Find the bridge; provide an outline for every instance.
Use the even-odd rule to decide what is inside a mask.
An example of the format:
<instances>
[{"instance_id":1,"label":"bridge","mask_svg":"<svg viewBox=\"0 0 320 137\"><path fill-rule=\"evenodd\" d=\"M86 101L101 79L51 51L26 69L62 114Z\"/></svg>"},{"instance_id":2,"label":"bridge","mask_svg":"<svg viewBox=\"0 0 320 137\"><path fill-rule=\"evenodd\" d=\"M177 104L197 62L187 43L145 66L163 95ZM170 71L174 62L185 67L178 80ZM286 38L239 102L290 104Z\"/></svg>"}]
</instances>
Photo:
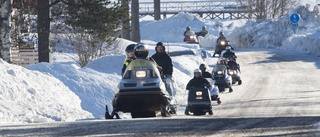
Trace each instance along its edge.
<instances>
[{"instance_id":1,"label":"bridge","mask_svg":"<svg viewBox=\"0 0 320 137\"><path fill-rule=\"evenodd\" d=\"M213 0L209 1L183 1L161 2L160 5L160 14L165 18L169 15L175 15L181 12L186 12L201 15L199 16L203 18L218 19L242 19L240 18L247 19L252 17L252 15L249 11L246 5L238 0ZM140 18L148 15L153 16L154 16L154 3L152 2L139 2L139 12Z\"/></svg>"}]
</instances>

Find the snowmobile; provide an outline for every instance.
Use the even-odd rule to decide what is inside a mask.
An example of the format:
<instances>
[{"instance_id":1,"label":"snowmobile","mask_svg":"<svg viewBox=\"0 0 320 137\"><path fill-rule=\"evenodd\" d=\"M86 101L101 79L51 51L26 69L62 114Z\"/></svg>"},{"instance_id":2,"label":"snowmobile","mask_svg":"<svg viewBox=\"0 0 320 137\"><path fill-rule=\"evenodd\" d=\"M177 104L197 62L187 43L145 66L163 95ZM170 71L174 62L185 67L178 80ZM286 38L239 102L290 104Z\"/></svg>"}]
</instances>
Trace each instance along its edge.
<instances>
[{"instance_id":1,"label":"snowmobile","mask_svg":"<svg viewBox=\"0 0 320 137\"><path fill-rule=\"evenodd\" d=\"M189 90L188 95L188 104L186 107L185 111L185 115L190 115L190 112L194 114L192 115L205 115L208 111L209 115L211 115L213 114L212 109L211 97L210 92L208 88L193 88Z\"/></svg>"},{"instance_id":2,"label":"snowmobile","mask_svg":"<svg viewBox=\"0 0 320 137\"><path fill-rule=\"evenodd\" d=\"M116 93L112 102L113 110L110 115L106 104L106 108L105 119L111 119L115 117L120 118L117 112L130 113L133 118L156 117L156 112L161 112L161 116L169 116L174 110L170 110L170 98L163 82L162 81L158 68L152 63L154 62L144 59L134 59L128 66L124 73L123 77L118 86L118 92Z\"/></svg>"},{"instance_id":3,"label":"snowmobile","mask_svg":"<svg viewBox=\"0 0 320 137\"><path fill-rule=\"evenodd\" d=\"M230 67L232 68L228 69L228 73L232 78L232 84L238 83L239 86L240 84L241 86L242 82L240 75L241 75L238 69L234 67Z\"/></svg>"},{"instance_id":4,"label":"snowmobile","mask_svg":"<svg viewBox=\"0 0 320 137\"><path fill-rule=\"evenodd\" d=\"M228 41L224 39L221 40L216 44L215 49L213 56L214 58L216 53L217 54L221 55L221 52L225 50L228 45L229 47L230 46L233 51L234 48L230 45L229 45L229 41Z\"/></svg>"},{"instance_id":5,"label":"snowmobile","mask_svg":"<svg viewBox=\"0 0 320 137\"><path fill-rule=\"evenodd\" d=\"M183 40L184 42L192 44L199 44L198 40L197 39L196 35L192 35L194 36L185 36Z\"/></svg>"},{"instance_id":6,"label":"snowmobile","mask_svg":"<svg viewBox=\"0 0 320 137\"><path fill-rule=\"evenodd\" d=\"M213 77L215 81L215 85L218 86L219 90L219 92L224 92L226 88L228 88L230 84L231 87L231 83L232 79L230 75L228 75L227 70L227 66L224 64L217 64L212 71ZM232 92L230 88L229 91L230 92Z\"/></svg>"}]
</instances>

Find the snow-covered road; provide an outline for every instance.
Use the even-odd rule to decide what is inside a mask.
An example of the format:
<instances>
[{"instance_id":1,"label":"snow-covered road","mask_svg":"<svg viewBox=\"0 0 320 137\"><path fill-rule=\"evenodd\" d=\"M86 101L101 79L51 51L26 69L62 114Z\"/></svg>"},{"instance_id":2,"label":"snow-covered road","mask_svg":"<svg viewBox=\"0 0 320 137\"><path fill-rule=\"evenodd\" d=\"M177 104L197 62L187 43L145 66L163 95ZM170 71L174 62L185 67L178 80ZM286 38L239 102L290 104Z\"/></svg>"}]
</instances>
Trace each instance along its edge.
<instances>
[{"instance_id":1,"label":"snow-covered road","mask_svg":"<svg viewBox=\"0 0 320 137\"><path fill-rule=\"evenodd\" d=\"M179 110L178 115L166 118L159 117L155 118L112 120L90 120L74 122L65 122L17 125L0 125L0 135L9 136L320 136L320 57L291 51L279 51L275 49L237 49L236 51L241 68L243 84L234 86L234 92L220 94L223 102L220 106L215 105L213 115L199 116L185 116L182 105Z\"/></svg>"}]
</instances>

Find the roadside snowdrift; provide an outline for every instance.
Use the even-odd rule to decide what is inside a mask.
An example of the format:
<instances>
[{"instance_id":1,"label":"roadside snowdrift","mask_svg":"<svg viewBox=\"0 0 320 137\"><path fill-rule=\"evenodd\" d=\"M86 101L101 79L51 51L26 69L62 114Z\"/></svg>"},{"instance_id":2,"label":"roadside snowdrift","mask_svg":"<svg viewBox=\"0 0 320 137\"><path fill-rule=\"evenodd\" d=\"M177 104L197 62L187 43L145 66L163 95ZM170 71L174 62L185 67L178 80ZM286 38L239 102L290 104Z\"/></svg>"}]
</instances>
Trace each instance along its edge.
<instances>
[{"instance_id":1,"label":"roadside snowdrift","mask_svg":"<svg viewBox=\"0 0 320 137\"><path fill-rule=\"evenodd\" d=\"M276 20L267 20L259 23L257 22L249 21L241 28L237 28L232 32L230 36L230 40L238 47L248 47L271 48L275 48L295 50L305 52L308 54L313 53L320 53L320 45L319 47L320 39L319 40L320 32L320 16L318 15L319 11L318 8L315 7L313 11L309 10L309 7L301 5L296 8L291 10L286 16L280 19ZM293 13L298 13L301 17L298 23L299 24L298 29L294 30L291 25L290 16Z\"/></svg>"}]
</instances>

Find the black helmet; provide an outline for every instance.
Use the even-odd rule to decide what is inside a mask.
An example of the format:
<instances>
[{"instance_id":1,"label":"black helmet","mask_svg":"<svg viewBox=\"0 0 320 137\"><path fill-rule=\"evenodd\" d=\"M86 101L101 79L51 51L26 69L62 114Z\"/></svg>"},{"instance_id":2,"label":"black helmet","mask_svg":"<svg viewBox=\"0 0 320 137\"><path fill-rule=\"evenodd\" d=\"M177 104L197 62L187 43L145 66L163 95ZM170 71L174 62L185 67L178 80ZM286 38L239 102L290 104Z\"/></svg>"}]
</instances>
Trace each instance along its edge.
<instances>
[{"instance_id":1,"label":"black helmet","mask_svg":"<svg viewBox=\"0 0 320 137\"><path fill-rule=\"evenodd\" d=\"M220 32L219 35L224 35L223 32Z\"/></svg>"},{"instance_id":2,"label":"black helmet","mask_svg":"<svg viewBox=\"0 0 320 137\"><path fill-rule=\"evenodd\" d=\"M206 70L206 68L205 64L200 64L199 69L202 70Z\"/></svg>"},{"instance_id":3,"label":"black helmet","mask_svg":"<svg viewBox=\"0 0 320 137\"><path fill-rule=\"evenodd\" d=\"M187 28L186 26L186 30L190 30L192 28L188 26Z\"/></svg>"},{"instance_id":4,"label":"black helmet","mask_svg":"<svg viewBox=\"0 0 320 137\"><path fill-rule=\"evenodd\" d=\"M127 46L125 50L126 54L128 52L133 52L134 49L136 44L131 44Z\"/></svg>"},{"instance_id":5,"label":"black helmet","mask_svg":"<svg viewBox=\"0 0 320 137\"><path fill-rule=\"evenodd\" d=\"M134 49L134 54L136 58L145 59L147 58L149 53L148 48L145 44L141 43L138 44L137 43Z\"/></svg>"},{"instance_id":6,"label":"black helmet","mask_svg":"<svg viewBox=\"0 0 320 137\"><path fill-rule=\"evenodd\" d=\"M131 44L127 46L125 50L125 52L127 56L128 57L129 57L128 53L131 52L133 52L136 44Z\"/></svg>"},{"instance_id":7,"label":"black helmet","mask_svg":"<svg viewBox=\"0 0 320 137\"><path fill-rule=\"evenodd\" d=\"M203 26L202 29L206 29L206 26Z\"/></svg>"}]
</instances>

